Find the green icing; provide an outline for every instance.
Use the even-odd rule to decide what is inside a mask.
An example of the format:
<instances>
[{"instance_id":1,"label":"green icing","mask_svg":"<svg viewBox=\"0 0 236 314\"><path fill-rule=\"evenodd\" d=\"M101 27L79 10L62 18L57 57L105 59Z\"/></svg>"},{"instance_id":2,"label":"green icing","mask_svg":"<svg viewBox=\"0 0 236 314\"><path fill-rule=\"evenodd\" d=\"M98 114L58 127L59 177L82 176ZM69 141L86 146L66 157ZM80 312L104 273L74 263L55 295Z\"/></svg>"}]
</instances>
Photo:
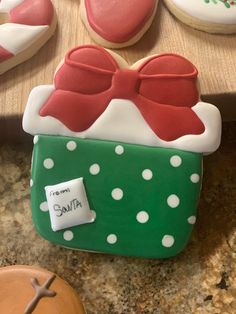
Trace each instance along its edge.
<instances>
[{"instance_id":1,"label":"green icing","mask_svg":"<svg viewBox=\"0 0 236 314\"><path fill-rule=\"evenodd\" d=\"M222 4L222 3L224 4L226 8L230 8L236 5L236 0L203 0L207 3L209 3L220 4L218 3Z\"/></svg>"},{"instance_id":2,"label":"green icing","mask_svg":"<svg viewBox=\"0 0 236 314\"><path fill-rule=\"evenodd\" d=\"M32 171L32 204L33 220L39 234L51 242L70 248L108 253L151 258L165 258L173 256L180 252L186 245L192 230L193 225L188 222L188 217L195 216L200 192L202 172L202 155L194 153L173 149L158 148L105 141L88 140L57 136L39 136L34 148ZM82 225L55 232L51 230L49 212L40 210L40 204L46 201L44 187L71 180L83 176L90 208L97 213L95 223ZM177 195L180 201L179 207L173 208L168 206L167 199L172 194ZM149 219L145 224L137 221L136 216L141 210L148 213ZM113 189L120 188L123 192L123 198L119 200L114 200L111 195ZM170 162L170 158L177 155L183 160L179 167L173 167ZM170 247L163 246L163 238L167 235L173 236L174 244ZM96 175L90 174L89 170L92 164L99 164L100 172ZM153 175L151 180L145 180L142 175L144 169L150 169ZM47 169L43 166L46 158L51 158L54 164L53 168ZM111 234L115 234L117 238L116 244L107 243L107 237ZM74 141L78 147L72 151L67 149L68 141ZM192 174L197 174L201 177L199 182L193 183L190 178ZM114 151L118 144L123 146L124 153L119 155ZM69 230L73 238L69 241L64 239L64 233Z\"/></svg>"}]
</instances>

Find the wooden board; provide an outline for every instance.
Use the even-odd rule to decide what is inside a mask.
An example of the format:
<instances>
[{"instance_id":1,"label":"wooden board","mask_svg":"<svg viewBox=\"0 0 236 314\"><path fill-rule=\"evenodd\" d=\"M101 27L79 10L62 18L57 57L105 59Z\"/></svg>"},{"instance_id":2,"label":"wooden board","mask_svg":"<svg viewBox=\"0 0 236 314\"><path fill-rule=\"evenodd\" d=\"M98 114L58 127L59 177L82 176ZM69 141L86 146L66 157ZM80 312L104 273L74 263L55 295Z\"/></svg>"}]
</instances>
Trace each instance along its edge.
<instances>
[{"instance_id":1,"label":"wooden board","mask_svg":"<svg viewBox=\"0 0 236 314\"><path fill-rule=\"evenodd\" d=\"M117 51L132 64L139 59L151 54L157 53L170 52L181 54L189 59L198 67L200 75L201 91L203 96L203 100L211 102L218 105L222 113L224 120L236 120L236 35L223 36L221 35L213 35L194 30L184 25L175 19L160 1L158 10L154 22L149 30L141 40L134 46ZM58 64L65 54L67 50L77 45L93 43L83 25L79 15L79 0L54 0L59 22L58 28L54 36L33 58L11 70L0 77L0 140L17 140L24 134L21 130L21 120L24 109L30 90L35 86L42 84L51 84L54 72Z\"/></svg>"}]
</instances>

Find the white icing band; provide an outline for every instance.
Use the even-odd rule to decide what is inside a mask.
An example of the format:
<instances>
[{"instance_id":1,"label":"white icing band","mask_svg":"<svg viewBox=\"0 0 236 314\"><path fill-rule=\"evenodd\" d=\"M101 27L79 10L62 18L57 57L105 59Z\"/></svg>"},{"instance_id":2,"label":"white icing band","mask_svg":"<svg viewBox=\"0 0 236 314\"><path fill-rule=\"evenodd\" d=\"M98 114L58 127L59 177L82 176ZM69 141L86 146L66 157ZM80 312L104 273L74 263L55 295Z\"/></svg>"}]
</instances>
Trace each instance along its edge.
<instances>
[{"instance_id":1,"label":"white icing band","mask_svg":"<svg viewBox=\"0 0 236 314\"><path fill-rule=\"evenodd\" d=\"M196 113L203 123L205 127L204 133L197 135L186 135L169 142L161 140L150 128L133 102L121 99L113 99L107 108L91 127L85 131L77 133L70 130L58 120L49 116L43 117L39 115L39 111L54 90L54 85L39 86L33 89L29 97L23 119L23 129L27 132L33 135L42 134L70 136L75 137L106 140L120 141L120 142L159 147L172 148L207 154L213 152L219 147L221 135L221 117L218 109L214 106L210 104L202 102L197 103L192 109Z\"/></svg>"},{"instance_id":2,"label":"white icing band","mask_svg":"<svg viewBox=\"0 0 236 314\"><path fill-rule=\"evenodd\" d=\"M46 194L47 200L47 204L49 211L52 230L56 231L71 227L94 222L95 218L94 212L90 210L85 189L83 182L83 178L79 178L69 181L60 183L56 185L50 186L45 187Z\"/></svg>"},{"instance_id":3,"label":"white icing band","mask_svg":"<svg viewBox=\"0 0 236 314\"><path fill-rule=\"evenodd\" d=\"M175 6L182 10L184 12L195 18L199 19L203 21L221 24L236 24L236 5L232 6L229 8L226 7L224 3L218 2L217 4L212 1L211 0L208 4L203 0L171 0Z\"/></svg>"},{"instance_id":4,"label":"white icing band","mask_svg":"<svg viewBox=\"0 0 236 314\"><path fill-rule=\"evenodd\" d=\"M2 25L0 25L0 46L1 46L10 52L14 54L17 54L26 49L30 46L42 36L42 34L46 32L49 26L45 25L46 26L31 26L19 24L11 23L6 23Z\"/></svg>"},{"instance_id":5,"label":"white icing band","mask_svg":"<svg viewBox=\"0 0 236 314\"><path fill-rule=\"evenodd\" d=\"M5 13L9 12L9 11L23 2L25 0L1 0L0 3L0 13Z\"/></svg>"}]
</instances>

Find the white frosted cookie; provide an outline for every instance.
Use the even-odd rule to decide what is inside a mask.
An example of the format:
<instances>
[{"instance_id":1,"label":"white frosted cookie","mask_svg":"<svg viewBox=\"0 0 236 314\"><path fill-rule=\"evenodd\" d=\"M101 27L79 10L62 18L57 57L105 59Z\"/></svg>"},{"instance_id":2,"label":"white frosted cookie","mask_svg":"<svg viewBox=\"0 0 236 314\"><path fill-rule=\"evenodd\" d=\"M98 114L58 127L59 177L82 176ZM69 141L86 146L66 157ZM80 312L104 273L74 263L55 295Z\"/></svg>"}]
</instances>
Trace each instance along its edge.
<instances>
[{"instance_id":1,"label":"white frosted cookie","mask_svg":"<svg viewBox=\"0 0 236 314\"><path fill-rule=\"evenodd\" d=\"M0 3L0 74L2 74L18 64L23 62L33 56L46 42L54 33L56 26L56 15L52 4L50 0L1 0Z\"/></svg>"},{"instance_id":2,"label":"white frosted cookie","mask_svg":"<svg viewBox=\"0 0 236 314\"><path fill-rule=\"evenodd\" d=\"M196 29L212 33L227 34L236 33L236 0L164 0L165 4L174 15L180 20L184 23Z\"/></svg>"},{"instance_id":3,"label":"white frosted cookie","mask_svg":"<svg viewBox=\"0 0 236 314\"><path fill-rule=\"evenodd\" d=\"M140 39L150 27L155 16L158 3L158 0L112 0L82 0L81 2L80 11L82 19L90 35L96 42L105 47L112 48L120 48L132 45Z\"/></svg>"}]
</instances>

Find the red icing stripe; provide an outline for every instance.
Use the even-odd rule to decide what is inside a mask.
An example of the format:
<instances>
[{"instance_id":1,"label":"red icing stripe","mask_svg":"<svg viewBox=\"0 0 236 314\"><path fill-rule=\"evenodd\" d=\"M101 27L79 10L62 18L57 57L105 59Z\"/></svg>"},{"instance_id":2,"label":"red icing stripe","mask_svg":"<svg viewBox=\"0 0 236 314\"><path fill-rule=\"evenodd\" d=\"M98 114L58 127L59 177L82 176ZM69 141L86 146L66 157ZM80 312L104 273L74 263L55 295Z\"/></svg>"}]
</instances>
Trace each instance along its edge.
<instances>
[{"instance_id":1,"label":"red icing stripe","mask_svg":"<svg viewBox=\"0 0 236 314\"><path fill-rule=\"evenodd\" d=\"M53 5L52 4L50 0L24 0L23 2L14 8L10 11L10 21L11 23L15 23L29 25L33 26L46 25L50 25L52 21L54 13Z\"/></svg>"},{"instance_id":2,"label":"red icing stripe","mask_svg":"<svg viewBox=\"0 0 236 314\"><path fill-rule=\"evenodd\" d=\"M15 55L13 54L1 46L0 47L0 63L4 62L5 60L9 59Z\"/></svg>"},{"instance_id":3,"label":"red icing stripe","mask_svg":"<svg viewBox=\"0 0 236 314\"><path fill-rule=\"evenodd\" d=\"M135 104L145 120L158 137L166 141L171 141L188 134L201 134L206 130L202 122L192 109L199 99L196 81L197 81L197 70L189 61L180 56L172 54L166 54L152 57L145 61L141 67L137 70L125 69L120 69L114 59L105 49L94 46L82 46L71 51L67 54L65 62L58 71L55 77L55 85L56 89L43 106L40 111L40 116L52 116L60 121L71 130L75 132L82 132L89 128L99 117L106 109L112 99L129 99Z\"/></svg>"},{"instance_id":4,"label":"red icing stripe","mask_svg":"<svg viewBox=\"0 0 236 314\"><path fill-rule=\"evenodd\" d=\"M119 43L127 42L128 41L140 32L147 22L151 17L154 11L156 4L156 0L112 0L85 0L85 3L88 21L93 30L102 37L110 42Z\"/></svg>"}]
</instances>

